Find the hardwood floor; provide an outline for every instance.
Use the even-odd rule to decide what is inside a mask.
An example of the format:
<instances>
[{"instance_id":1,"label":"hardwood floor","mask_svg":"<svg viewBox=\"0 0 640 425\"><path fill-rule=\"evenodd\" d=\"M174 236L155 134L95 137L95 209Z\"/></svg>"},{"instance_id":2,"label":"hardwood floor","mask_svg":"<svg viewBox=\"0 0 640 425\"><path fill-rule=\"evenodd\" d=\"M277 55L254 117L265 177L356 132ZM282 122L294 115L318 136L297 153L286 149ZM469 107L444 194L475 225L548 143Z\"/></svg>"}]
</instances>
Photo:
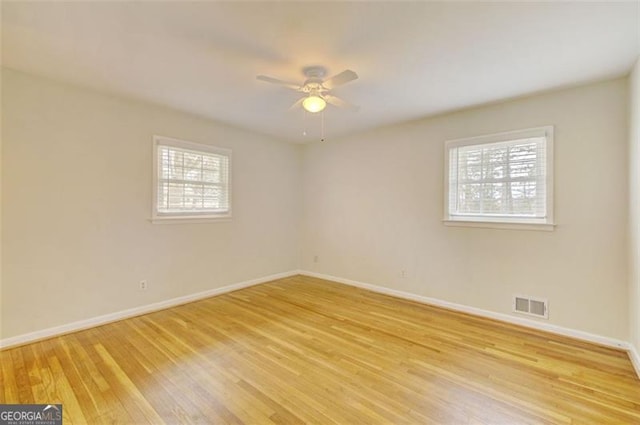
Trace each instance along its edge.
<instances>
[{"instance_id":1,"label":"hardwood floor","mask_svg":"<svg viewBox=\"0 0 640 425\"><path fill-rule=\"evenodd\" d=\"M625 352L390 297L318 279L296 276L108 325L0 352L0 403L63 403L64 425L112 423L290 424L585 424L640 424L640 385Z\"/></svg>"}]
</instances>

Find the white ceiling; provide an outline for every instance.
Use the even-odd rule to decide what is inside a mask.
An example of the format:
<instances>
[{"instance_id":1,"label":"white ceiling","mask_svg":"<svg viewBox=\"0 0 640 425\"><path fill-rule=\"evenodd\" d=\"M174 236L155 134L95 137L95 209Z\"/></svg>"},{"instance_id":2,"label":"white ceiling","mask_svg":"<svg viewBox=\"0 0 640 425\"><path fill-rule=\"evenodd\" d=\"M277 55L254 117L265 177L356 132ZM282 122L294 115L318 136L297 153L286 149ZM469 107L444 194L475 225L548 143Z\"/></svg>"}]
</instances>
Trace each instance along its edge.
<instances>
[{"instance_id":1,"label":"white ceiling","mask_svg":"<svg viewBox=\"0 0 640 425\"><path fill-rule=\"evenodd\" d=\"M287 110L298 99L298 93L254 79L259 74L303 82L302 67L310 65L324 65L332 75L348 68L358 72L360 79L336 89L335 94L362 107L356 112L328 107L325 114L325 134L329 137L544 90L627 74L639 53L639 7L637 2L615 3L539 3L331 2L131 2L2 2L2 66L169 106L295 142L317 140L320 124L318 116L304 118L302 111ZM306 126L308 136L301 135Z\"/></svg>"}]
</instances>

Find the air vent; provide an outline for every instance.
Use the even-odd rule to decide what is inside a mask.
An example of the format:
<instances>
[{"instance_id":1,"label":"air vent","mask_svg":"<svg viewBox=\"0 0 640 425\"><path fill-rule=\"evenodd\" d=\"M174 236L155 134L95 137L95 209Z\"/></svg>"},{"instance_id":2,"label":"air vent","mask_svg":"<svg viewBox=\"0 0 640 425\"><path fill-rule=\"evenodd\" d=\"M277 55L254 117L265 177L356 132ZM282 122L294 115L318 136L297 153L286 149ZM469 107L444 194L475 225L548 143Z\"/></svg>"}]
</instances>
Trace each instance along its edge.
<instances>
[{"instance_id":1,"label":"air vent","mask_svg":"<svg viewBox=\"0 0 640 425\"><path fill-rule=\"evenodd\" d=\"M530 296L515 295L513 302L513 311L519 313L542 318L548 319L548 301L545 299L529 297Z\"/></svg>"}]
</instances>

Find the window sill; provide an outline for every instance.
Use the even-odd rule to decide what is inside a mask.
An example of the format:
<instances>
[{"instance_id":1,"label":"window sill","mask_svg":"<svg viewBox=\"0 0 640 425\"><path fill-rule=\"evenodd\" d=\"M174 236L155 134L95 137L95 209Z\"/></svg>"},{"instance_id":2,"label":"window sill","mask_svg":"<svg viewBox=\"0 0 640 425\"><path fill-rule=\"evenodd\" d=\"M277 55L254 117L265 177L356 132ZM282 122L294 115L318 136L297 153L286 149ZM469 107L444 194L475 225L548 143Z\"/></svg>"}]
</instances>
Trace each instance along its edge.
<instances>
[{"instance_id":1,"label":"window sill","mask_svg":"<svg viewBox=\"0 0 640 425\"><path fill-rule=\"evenodd\" d=\"M156 224L196 224L203 223L224 222L231 221L231 214L227 215L215 215L211 216L207 215L191 216L157 216L150 219L151 223Z\"/></svg>"},{"instance_id":2,"label":"window sill","mask_svg":"<svg viewBox=\"0 0 640 425\"><path fill-rule=\"evenodd\" d=\"M461 227L490 228L491 229L516 230L543 231L554 231L556 225L549 223L538 223L516 222L481 221L471 220L460 220L444 219L442 223L446 226Z\"/></svg>"}]
</instances>

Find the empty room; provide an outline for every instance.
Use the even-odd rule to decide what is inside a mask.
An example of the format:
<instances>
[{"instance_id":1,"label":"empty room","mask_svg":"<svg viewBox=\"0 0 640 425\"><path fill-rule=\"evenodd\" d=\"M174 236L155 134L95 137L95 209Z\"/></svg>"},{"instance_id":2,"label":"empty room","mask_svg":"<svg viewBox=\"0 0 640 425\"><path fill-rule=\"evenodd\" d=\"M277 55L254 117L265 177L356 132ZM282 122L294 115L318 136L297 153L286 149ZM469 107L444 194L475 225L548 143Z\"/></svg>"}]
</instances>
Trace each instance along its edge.
<instances>
[{"instance_id":1,"label":"empty room","mask_svg":"<svg viewBox=\"0 0 640 425\"><path fill-rule=\"evenodd\" d=\"M2 1L1 16L0 425L119 424L640 424L640 4L636 2L286 2Z\"/></svg>"}]
</instances>

